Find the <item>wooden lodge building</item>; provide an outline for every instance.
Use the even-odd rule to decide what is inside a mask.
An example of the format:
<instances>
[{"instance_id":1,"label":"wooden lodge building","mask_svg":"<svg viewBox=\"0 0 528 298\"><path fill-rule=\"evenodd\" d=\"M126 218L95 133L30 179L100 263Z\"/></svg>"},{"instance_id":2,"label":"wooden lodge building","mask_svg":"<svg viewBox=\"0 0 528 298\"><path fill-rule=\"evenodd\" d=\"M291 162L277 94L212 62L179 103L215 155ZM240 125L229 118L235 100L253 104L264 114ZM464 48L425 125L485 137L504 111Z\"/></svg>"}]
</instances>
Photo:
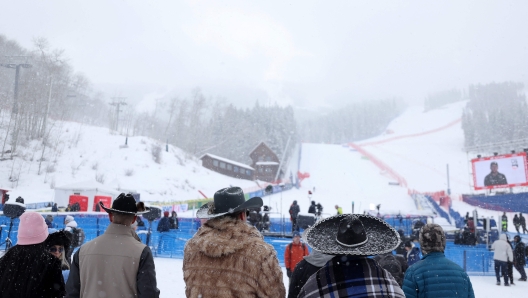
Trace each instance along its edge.
<instances>
[{"instance_id":1,"label":"wooden lodge building","mask_svg":"<svg viewBox=\"0 0 528 298\"><path fill-rule=\"evenodd\" d=\"M254 175L255 169L247 165L231 160L224 158L211 154L205 154L199 158L202 160L202 166L218 173L232 177L249 180L254 180Z\"/></svg>"},{"instance_id":2,"label":"wooden lodge building","mask_svg":"<svg viewBox=\"0 0 528 298\"><path fill-rule=\"evenodd\" d=\"M250 180L260 180L268 182L274 182L280 163L280 162L276 154L263 142L261 142L253 149L249 155L252 161L252 167L244 164L208 153L201 156L202 166L218 173L236 178Z\"/></svg>"}]
</instances>

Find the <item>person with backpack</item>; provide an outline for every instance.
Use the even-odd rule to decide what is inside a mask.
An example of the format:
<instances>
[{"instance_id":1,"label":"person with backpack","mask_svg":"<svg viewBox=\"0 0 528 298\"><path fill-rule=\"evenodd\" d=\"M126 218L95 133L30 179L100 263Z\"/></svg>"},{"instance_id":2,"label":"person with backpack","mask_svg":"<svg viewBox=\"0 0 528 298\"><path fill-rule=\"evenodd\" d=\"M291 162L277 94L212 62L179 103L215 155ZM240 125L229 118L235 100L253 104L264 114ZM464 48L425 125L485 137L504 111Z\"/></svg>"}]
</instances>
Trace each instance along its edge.
<instances>
[{"instance_id":1,"label":"person with backpack","mask_svg":"<svg viewBox=\"0 0 528 298\"><path fill-rule=\"evenodd\" d=\"M405 271L407 270L408 266L406 259L401 255L395 255L391 252L386 252L388 253L378 255L374 258L382 268L388 271L393 277L401 288L403 284L403 280Z\"/></svg>"},{"instance_id":2,"label":"person with backpack","mask_svg":"<svg viewBox=\"0 0 528 298\"><path fill-rule=\"evenodd\" d=\"M292 232L297 231L299 231L299 228L297 224L297 219L298 215L300 212L300 207L297 203L297 200L294 200L289 210L290 217L292 224Z\"/></svg>"},{"instance_id":3,"label":"person with backpack","mask_svg":"<svg viewBox=\"0 0 528 298\"><path fill-rule=\"evenodd\" d=\"M78 247L83 244L84 240L85 237L84 232L81 228L78 228L78 225L73 216L69 215L67 215L64 220L65 227L64 230L65 231L69 233L69 237L72 239L71 244L71 246L67 249L66 250L66 260L67 260L70 265L71 263L71 256L73 252L74 248Z\"/></svg>"},{"instance_id":4,"label":"person with backpack","mask_svg":"<svg viewBox=\"0 0 528 298\"><path fill-rule=\"evenodd\" d=\"M514 241L515 247L513 253L514 266L519 273L521 274L521 279L520 277L519 281L527 281L527 276L524 267L526 264L526 252L527 248L523 242L522 243L521 238L518 234L514 237Z\"/></svg>"},{"instance_id":5,"label":"person with backpack","mask_svg":"<svg viewBox=\"0 0 528 298\"><path fill-rule=\"evenodd\" d=\"M296 265L302 260L304 256L309 256L309 251L307 245L301 242L301 234L296 230L293 234L292 242L286 246L284 253L284 262L287 272L288 278L292 278L291 277Z\"/></svg>"}]
</instances>

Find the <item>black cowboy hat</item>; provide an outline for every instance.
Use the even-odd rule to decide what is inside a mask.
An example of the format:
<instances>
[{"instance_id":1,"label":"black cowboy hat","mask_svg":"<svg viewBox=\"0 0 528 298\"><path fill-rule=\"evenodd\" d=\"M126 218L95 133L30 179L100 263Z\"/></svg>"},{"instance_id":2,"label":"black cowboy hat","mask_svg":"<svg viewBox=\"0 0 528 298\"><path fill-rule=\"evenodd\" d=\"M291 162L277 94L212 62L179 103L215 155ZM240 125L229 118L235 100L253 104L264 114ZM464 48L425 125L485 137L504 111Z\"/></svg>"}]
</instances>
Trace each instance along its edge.
<instances>
[{"instance_id":1,"label":"black cowboy hat","mask_svg":"<svg viewBox=\"0 0 528 298\"><path fill-rule=\"evenodd\" d=\"M325 254L336 255L363 255L368 256L382 254L390 252L398 247L400 240L398 232L384 221L376 217L370 215L350 214L343 214L334 216L321 220L306 231L303 235L303 239L307 243L315 250Z\"/></svg>"},{"instance_id":2,"label":"black cowboy hat","mask_svg":"<svg viewBox=\"0 0 528 298\"><path fill-rule=\"evenodd\" d=\"M264 203L260 197L254 197L246 201L243 191L240 187L229 187L217 191L214 195L214 201L207 204L207 207L202 206L197 213L197 217L202 219L218 217L228 214L233 214L248 209L261 207Z\"/></svg>"},{"instance_id":3,"label":"black cowboy hat","mask_svg":"<svg viewBox=\"0 0 528 298\"><path fill-rule=\"evenodd\" d=\"M136 203L135 199L131 194L127 194L121 193L113 202L111 208L106 208L101 200L99 203L101 208L102 208L108 213L116 213L129 214L136 215L146 213L150 211L150 208L144 206L143 202Z\"/></svg>"}]
</instances>

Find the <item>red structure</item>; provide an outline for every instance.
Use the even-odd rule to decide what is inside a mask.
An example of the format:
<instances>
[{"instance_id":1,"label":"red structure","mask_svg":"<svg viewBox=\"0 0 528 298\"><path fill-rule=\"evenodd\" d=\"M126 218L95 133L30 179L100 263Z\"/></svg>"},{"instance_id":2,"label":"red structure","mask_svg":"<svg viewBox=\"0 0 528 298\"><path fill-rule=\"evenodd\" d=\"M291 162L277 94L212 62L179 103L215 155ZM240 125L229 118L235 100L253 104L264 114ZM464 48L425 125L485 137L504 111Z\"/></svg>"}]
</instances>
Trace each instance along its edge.
<instances>
[{"instance_id":1,"label":"red structure","mask_svg":"<svg viewBox=\"0 0 528 298\"><path fill-rule=\"evenodd\" d=\"M108 196L95 196L94 198L93 211L96 211L96 206L99 205L99 202L103 202L104 206L106 207L110 207L112 204L112 197ZM101 208L100 208L99 212L103 212L105 210Z\"/></svg>"},{"instance_id":2,"label":"red structure","mask_svg":"<svg viewBox=\"0 0 528 298\"><path fill-rule=\"evenodd\" d=\"M88 211L88 202L89 198L87 196L75 195L71 195L69 198L69 205L71 206L76 203L79 203L80 207L80 211Z\"/></svg>"}]
</instances>

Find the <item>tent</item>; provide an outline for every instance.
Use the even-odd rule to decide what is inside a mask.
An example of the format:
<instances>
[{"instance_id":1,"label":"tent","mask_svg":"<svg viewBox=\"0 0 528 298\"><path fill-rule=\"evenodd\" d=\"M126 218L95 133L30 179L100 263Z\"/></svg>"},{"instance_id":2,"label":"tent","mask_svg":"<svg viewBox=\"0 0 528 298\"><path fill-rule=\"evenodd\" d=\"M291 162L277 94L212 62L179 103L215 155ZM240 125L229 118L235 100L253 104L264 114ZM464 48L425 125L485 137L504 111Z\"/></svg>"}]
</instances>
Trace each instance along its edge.
<instances>
[{"instance_id":1,"label":"tent","mask_svg":"<svg viewBox=\"0 0 528 298\"><path fill-rule=\"evenodd\" d=\"M72 184L55 187L55 195L54 200L59 207L65 207L69 204L70 196L75 195L88 197L88 203L87 210L90 211L94 210L94 202L95 196L108 196L112 197L112 200L116 198L120 193L120 192L95 181L86 181Z\"/></svg>"}]
</instances>

